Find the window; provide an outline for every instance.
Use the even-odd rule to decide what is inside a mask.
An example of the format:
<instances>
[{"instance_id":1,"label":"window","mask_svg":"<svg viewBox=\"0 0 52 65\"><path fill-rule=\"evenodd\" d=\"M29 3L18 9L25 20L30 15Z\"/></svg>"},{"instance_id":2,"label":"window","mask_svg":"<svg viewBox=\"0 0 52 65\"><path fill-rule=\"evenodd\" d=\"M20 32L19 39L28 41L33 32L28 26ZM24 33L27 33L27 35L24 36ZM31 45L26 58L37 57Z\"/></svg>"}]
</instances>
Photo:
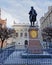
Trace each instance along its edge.
<instances>
[{"instance_id":1,"label":"window","mask_svg":"<svg viewBox=\"0 0 52 65\"><path fill-rule=\"evenodd\" d=\"M20 33L20 37L23 37L23 33Z\"/></svg>"},{"instance_id":2,"label":"window","mask_svg":"<svg viewBox=\"0 0 52 65\"><path fill-rule=\"evenodd\" d=\"M18 33L16 33L16 37L18 37Z\"/></svg>"},{"instance_id":3,"label":"window","mask_svg":"<svg viewBox=\"0 0 52 65\"><path fill-rule=\"evenodd\" d=\"M25 37L27 37L27 33L25 33Z\"/></svg>"},{"instance_id":4,"label":"window","mask_svg":"<svg viewBox=\"0 0 52 65\"><path fill-rule=\"evenodd\" d=\"M20 44L19 42L18 44Z\"/></svg>"},{"instance_id":5,"label":"window","mask_svg":"<svg viewBox=\"0 0 52 65\"><path fill-rule=\"evenodd\" d=\"M28 45L28 40L25 40L25 45Z\"/></svg>"},{"instance_id":6,"label":"window","mask_svg":"<svg viewBox=\"0 0 52 65\"><path fill-rule=\"evenodd\" d=\"M27 31L27 28L25 28L25 31Z\"/></svg>"}]
</instances>

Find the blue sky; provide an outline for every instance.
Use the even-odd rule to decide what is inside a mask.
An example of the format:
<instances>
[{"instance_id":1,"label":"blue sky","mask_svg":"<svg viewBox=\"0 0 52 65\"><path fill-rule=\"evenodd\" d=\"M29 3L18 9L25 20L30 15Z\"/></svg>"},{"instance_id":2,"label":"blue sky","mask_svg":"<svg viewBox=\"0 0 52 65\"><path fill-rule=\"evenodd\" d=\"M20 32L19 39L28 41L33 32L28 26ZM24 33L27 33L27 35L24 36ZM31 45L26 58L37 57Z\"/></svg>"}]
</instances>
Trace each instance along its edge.
<instances>
[{"instance_id":1,"label":"blue sky","mask_svg":"<svg viewBox=\"0 0 52 65\"><path fill-rule=\"evenodd\" d=\"M44 14L45 13L48 11L48 6L51 6L52 4L52 0L0 0L0 8L1 8L3 12L2 15L3 13L2 18L7 18L7 25L10 26L12 25L14 20L15 20L16 23L29 23L29 17L28 13L29 13L31 5L32 6L34 6L34 8L37 12L38 16L37 14L37 21L39 21L39 20Z\"/></svg>"}]
</instances>

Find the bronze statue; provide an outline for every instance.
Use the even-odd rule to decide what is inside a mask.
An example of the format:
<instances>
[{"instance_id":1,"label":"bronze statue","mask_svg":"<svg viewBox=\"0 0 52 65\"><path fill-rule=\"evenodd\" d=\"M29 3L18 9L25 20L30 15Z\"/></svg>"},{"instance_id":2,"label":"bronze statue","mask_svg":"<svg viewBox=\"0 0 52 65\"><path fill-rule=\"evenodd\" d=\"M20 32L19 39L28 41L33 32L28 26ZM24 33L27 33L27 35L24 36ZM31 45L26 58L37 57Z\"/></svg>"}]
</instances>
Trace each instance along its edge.
<instances>
[{"instance_id":1,"label":"bronze statue","mask_svg":"<svg viewBox=\"0 0 52 65\"><path fill-rule=\"evenodd\" d=\"M30 12L29 13L29 17L31 25L32 26L34 26L34 22L35 24L37 14L35 9L34 9L32 5Z\"/></svg>"}]
</instances>

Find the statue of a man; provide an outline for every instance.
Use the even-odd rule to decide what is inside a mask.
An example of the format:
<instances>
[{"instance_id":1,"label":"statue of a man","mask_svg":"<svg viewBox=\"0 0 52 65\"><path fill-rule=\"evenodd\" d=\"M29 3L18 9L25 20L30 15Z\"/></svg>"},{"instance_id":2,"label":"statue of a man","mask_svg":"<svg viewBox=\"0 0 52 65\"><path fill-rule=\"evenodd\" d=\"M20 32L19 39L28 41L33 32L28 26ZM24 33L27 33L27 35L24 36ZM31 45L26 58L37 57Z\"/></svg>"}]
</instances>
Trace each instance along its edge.
<instances>
[{"instance_id":1,"label":"statue of a man","mask_svg":"<svg viewBox=\"0 0 52 65\"><path fill-rule=\"evenodd\" d=\"M34 23L35 23L37 14L35 9L34 9L32 5L30 12L29 13L29 17L31 25L31 26L34 26ZM32 25L32 24L33 24L33 25Z\"/></svg>"}]
</instances>

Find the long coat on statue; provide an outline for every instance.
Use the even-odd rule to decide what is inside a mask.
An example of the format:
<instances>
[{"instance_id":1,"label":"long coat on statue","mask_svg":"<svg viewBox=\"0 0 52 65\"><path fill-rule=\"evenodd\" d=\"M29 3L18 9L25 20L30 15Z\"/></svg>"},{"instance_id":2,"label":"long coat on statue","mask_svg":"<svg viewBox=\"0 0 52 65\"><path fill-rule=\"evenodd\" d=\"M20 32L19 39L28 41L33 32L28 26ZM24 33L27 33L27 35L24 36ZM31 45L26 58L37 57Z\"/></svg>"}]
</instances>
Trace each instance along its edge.
<instances>
[{"instance_id":1,"label":"long coat on statue","mask_svg":"<svg viewBox=\"0 0 52 65\"><path fill-rule=\"evenodd\" d=\"M30 17L29 15L30 22L35 22L36 20L37 13L36 12L34 9L31 9L29 13Z\"/></svg>"}]
</instances>

